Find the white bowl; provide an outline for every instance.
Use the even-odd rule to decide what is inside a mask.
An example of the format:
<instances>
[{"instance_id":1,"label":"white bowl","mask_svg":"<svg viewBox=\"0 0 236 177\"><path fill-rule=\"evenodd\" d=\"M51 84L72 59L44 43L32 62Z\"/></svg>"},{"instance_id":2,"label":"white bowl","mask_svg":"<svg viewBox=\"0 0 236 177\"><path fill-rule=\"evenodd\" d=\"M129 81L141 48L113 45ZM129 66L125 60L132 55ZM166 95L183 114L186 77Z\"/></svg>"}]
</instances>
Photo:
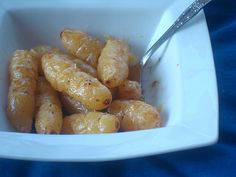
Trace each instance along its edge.
<instances>
[{"instance_id":1,"label":"white bowl","mask_svg":"<svg viewBox=\"0 0 236 177\"><path fill-rule=\"evenodd\" d=\"M25 133L15 133L6 119L7 82L7 70L10 56L15 49L27 49L39 44L47 44L61 47L59 36L60 31L65 28L71 28L80 29L100 38L105 35L110 34L128 40L134 53L140 58L150 44L160 36L174 21L177 17L187 6L191 4L192 0L151 0L141 1L131 0L127 1L123 0L110 1L106 0L89 0L85 1L61 0L55 1L43 0L39 1L33 0L0 0L0 52L1 56L0 75L0 93L1 97L0 124L0 157L20 159L60 161L100 161L130 158L158 154L209 145L216 142L218 137L218 104L215 72L211 47L207 26L203 12L198 15L192 22L179 32L153 56L153 60L161 56L161 62L153 67L151 73L146 73L147 81L145 91L145 95L149 103L157 106L164 105L161 113L164 124L162 128L131 132L111 134L89 135L41 135Z\"/></svg>"}]
</instances>

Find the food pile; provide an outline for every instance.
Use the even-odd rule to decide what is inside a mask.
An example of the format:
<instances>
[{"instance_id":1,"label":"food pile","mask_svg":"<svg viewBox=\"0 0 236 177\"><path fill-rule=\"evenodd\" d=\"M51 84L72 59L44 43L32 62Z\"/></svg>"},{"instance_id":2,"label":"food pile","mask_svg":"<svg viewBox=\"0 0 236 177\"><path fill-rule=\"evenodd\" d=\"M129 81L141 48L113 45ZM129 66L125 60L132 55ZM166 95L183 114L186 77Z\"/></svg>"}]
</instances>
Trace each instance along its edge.
<instances>
[{"instance_id":1,"label":"food pile","mask_svg":"<svg viewBox=\"0 0 236 177\"><path fill-rule=\"evenodd\" d=\"M107 133L122 131L130 131L147 129L159 127L161 122L160 115L156 108L142 101L141 87L137 79L137 67L129 66L129 61L134 58L130 51L128 44L122 40L109 37L105 44L85 33L77 30L66 29L60 33L61 41L67 52L63 52L56 48L49 46L38 46L28 50L16 50L12 56L9 68L9 78L10 82L8 94L7 114L8 118L12 125L17 131L24 132L31 132L35 129L36 133L43 134L84 134Z\"/></svg>"}]
</instances>

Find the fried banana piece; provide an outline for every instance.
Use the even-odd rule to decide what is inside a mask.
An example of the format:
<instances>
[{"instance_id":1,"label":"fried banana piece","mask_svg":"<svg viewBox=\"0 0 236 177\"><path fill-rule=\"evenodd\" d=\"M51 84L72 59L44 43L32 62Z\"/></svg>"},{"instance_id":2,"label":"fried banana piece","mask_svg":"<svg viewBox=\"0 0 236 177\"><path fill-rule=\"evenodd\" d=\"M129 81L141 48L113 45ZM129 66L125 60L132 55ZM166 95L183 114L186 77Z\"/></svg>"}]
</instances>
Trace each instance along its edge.
<instances>
[{"instance_id":1,"label":"fried banana piece","mask_svg":"<svg viewBox=\"0 0 236 177\"><path fill-rule=\"evenodd\" d=\"M123 82L118 88L118 96L116 96L120 99L125 99L129 100L127 99L139 100L142 96L141 91L141 87L139 83L135 81L134 81L127 80Z\"/></svg>"},{"instance_id":2,"label":"fried banana piece","mask_svg":"<svg viewBox=\"0 0 236 177\"><path fill-rule=\"evenodd\" d=\"M35 96L37 77L38 79L37 61L31 54L29 51L23 50L16 50L13 55L11 61L9 69L10 75L10 83L8 95L7 114L8 118L12 125L17 131L24 132L30 132L32 128L32 125L35 108Z\"/></svg>"},{"instance_id":3,"label":"fried banana piece","mask_svg":"<svg viewBox=\"0 0 236 177\"><path fill-rule=\"evenodd\" d=\"M63 118L61 106L57 93L51 86L48 82L44 77L39 77L37 85L36 98L36 117L35 124L36 132L40 134L59 134L61 131Z\"/></svg>"},{"instance_id":4,"label":"fried banana piece","mask_svg":"<svg viewBox=\"0 0 236 177\"><path fill-rule=\"evenodd\" d=\"M66 30L62 31L60 35L62 43L67 51L71 54L81 59L95 68L97 68L97 64L99 56L103 47L104 47L102 43L96 39L83 32L79 31L80 30L64 29Z\"/></svg>"},{"instance_id":5,"label":"fried banana piece","mask_svg":"<svg viewBox=\"0 0 236 177\"><path fill-rule=\"evenodd\" d=\"M89 109L94 110L100 110L104 109L108 107L112 99L111 93L110 93L109 89L102 84L95 78L77 68L74 62L65 57L59 53L55 54L47 54L43 56L42 61L42 65L45 75L46 79L49 81L53 88L60 92L66 93L72 98L80 102Z\"/></svg>"},{"instance_id":6,"label":"fried banana piece","mask_svg":"<svg viewBox=\"0 0 236 177\"><path fill-rule=\"evenodd\" d=\"M70 116L64 118L63 123L62 133L67 134L91 134L108 133L118 132L120 125L119 119L115 116L107 113L97 112L90 112L86 114L74 114Z\"/></svg>"},{"instance_id":7,"label":"fried banana piece","mask_svg":"<svg viewBox=\"0 0 236 177\"><path fill-rule=\"evenodd\" d=\"M113 114L119 118L121 123L121 130L126 131L140 130L147 129L155 128L160 126L161 120L159 113L154 107L141 101L135 100L114 100L108 109L108 113Z\"/></svg>"},{"instance_id":8,"label":"fried banana piece","mask_svg":"<svg viewBox=\"0 0 236 177\"><path fill-rule=\"evenodd\" d=\"M80 102L72 98L66 94L65 93L61 93L59 94L61 102L63 106L63 107L67 113L71 114L80 113L88 113L90 110L87 108Z\"/></svg>"},{"instance_id":9,"label":"fried banana piece","mask_svg":"<svg viewBox=\"0 0 236 177\"><path fill-rule=\"evenodd\" d=\"M127 79L129 71L128 65L129 49L128 45L124 41L113 39L108 39L106 44L102 51L98 61L98 65L97 69L98 77L102 82L105 85L110 88L113 88L119 86L123 81Z\"/></svg>"},{"instance_id":10,"label":"fried banana piece","mask_svg":"<svg viewBox=\"0 0 236 177\"><path fill-rule=\"evenodd\" d=\"M61 51L57 48L51 47L52 46L43 45L39 45L41 46L37 46L31 49L30 51L33 55L38 61L38 69L39 75L43 76L44 75L41 64L41 59L43 55L49 52L57 52Z\"/></svg>"}]
</instances>

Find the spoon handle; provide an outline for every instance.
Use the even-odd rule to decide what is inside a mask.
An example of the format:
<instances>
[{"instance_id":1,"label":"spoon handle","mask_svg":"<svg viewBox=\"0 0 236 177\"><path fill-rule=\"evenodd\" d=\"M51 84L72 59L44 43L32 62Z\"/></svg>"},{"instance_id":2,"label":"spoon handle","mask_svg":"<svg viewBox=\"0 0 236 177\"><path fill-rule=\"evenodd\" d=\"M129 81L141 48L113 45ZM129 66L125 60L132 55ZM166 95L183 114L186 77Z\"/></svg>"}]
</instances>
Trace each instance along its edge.
<instances>
[{"instance_id":1,"label":"spoon handle","mask_svg":"<svg viewBox=\"0 0 236 177\"><path fill-rule=\"evenodd\" d=\"M179 17L169 29L158 39L144 55L140 63L142 67L144 67L148 60L159 47L176 32L185 24L190 20L197 14L198 14L203 7L208 4L211 0L195 0Z\"/></svg>"}]
</instances>

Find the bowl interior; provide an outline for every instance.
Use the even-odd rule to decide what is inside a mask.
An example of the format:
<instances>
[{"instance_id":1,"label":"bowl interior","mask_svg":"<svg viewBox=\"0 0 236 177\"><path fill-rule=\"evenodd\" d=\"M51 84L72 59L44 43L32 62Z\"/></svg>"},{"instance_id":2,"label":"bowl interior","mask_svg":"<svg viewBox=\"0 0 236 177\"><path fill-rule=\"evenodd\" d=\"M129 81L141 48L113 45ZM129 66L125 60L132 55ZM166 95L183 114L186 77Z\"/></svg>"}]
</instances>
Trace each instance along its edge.
<instances>
[{"instance_id":1,"label":"bowl interior","mask_svg":"<svg viewBox=\"0 0 236 177\"><path fill-rule=\"evenodd\" d=\"M0 51L1 55L0 76L0 95L2 99L0 101L0 131L14 131L9 124L6 115L6 110L8 86L8 67L11 54L17 49L29 49L36 45L45 44L62 48L59 37L60 32L65 28L79 29L88 33L104 41L105 36L110 35L128 41L134 54L140 59L149 45L162 34L171 17L164 11L171 5L171 0L165 0L157 7L153 8L146 5L136 5L127 3L125 7L121 3L115 7L108 4L100 4L96 1L97 5L91 6L85 2L84 6L78 6L70 1L65 7L59 3L53 6L38 2L38 5L27 6L23 3L18 6L10 6L4 10L0 10ZM161 108L161 114L163 118L163 126L168 126L173 125L180 121L181 117L181 109L180 72L178 68L179 58L175 38L173 38L156 53L153 57L152 67L148 68L144 73L146 77L144 88L144 92L147 102L157 107ZM156 62L161 57L161 61L158 63Z\"/></svg>"}]
</instances>

